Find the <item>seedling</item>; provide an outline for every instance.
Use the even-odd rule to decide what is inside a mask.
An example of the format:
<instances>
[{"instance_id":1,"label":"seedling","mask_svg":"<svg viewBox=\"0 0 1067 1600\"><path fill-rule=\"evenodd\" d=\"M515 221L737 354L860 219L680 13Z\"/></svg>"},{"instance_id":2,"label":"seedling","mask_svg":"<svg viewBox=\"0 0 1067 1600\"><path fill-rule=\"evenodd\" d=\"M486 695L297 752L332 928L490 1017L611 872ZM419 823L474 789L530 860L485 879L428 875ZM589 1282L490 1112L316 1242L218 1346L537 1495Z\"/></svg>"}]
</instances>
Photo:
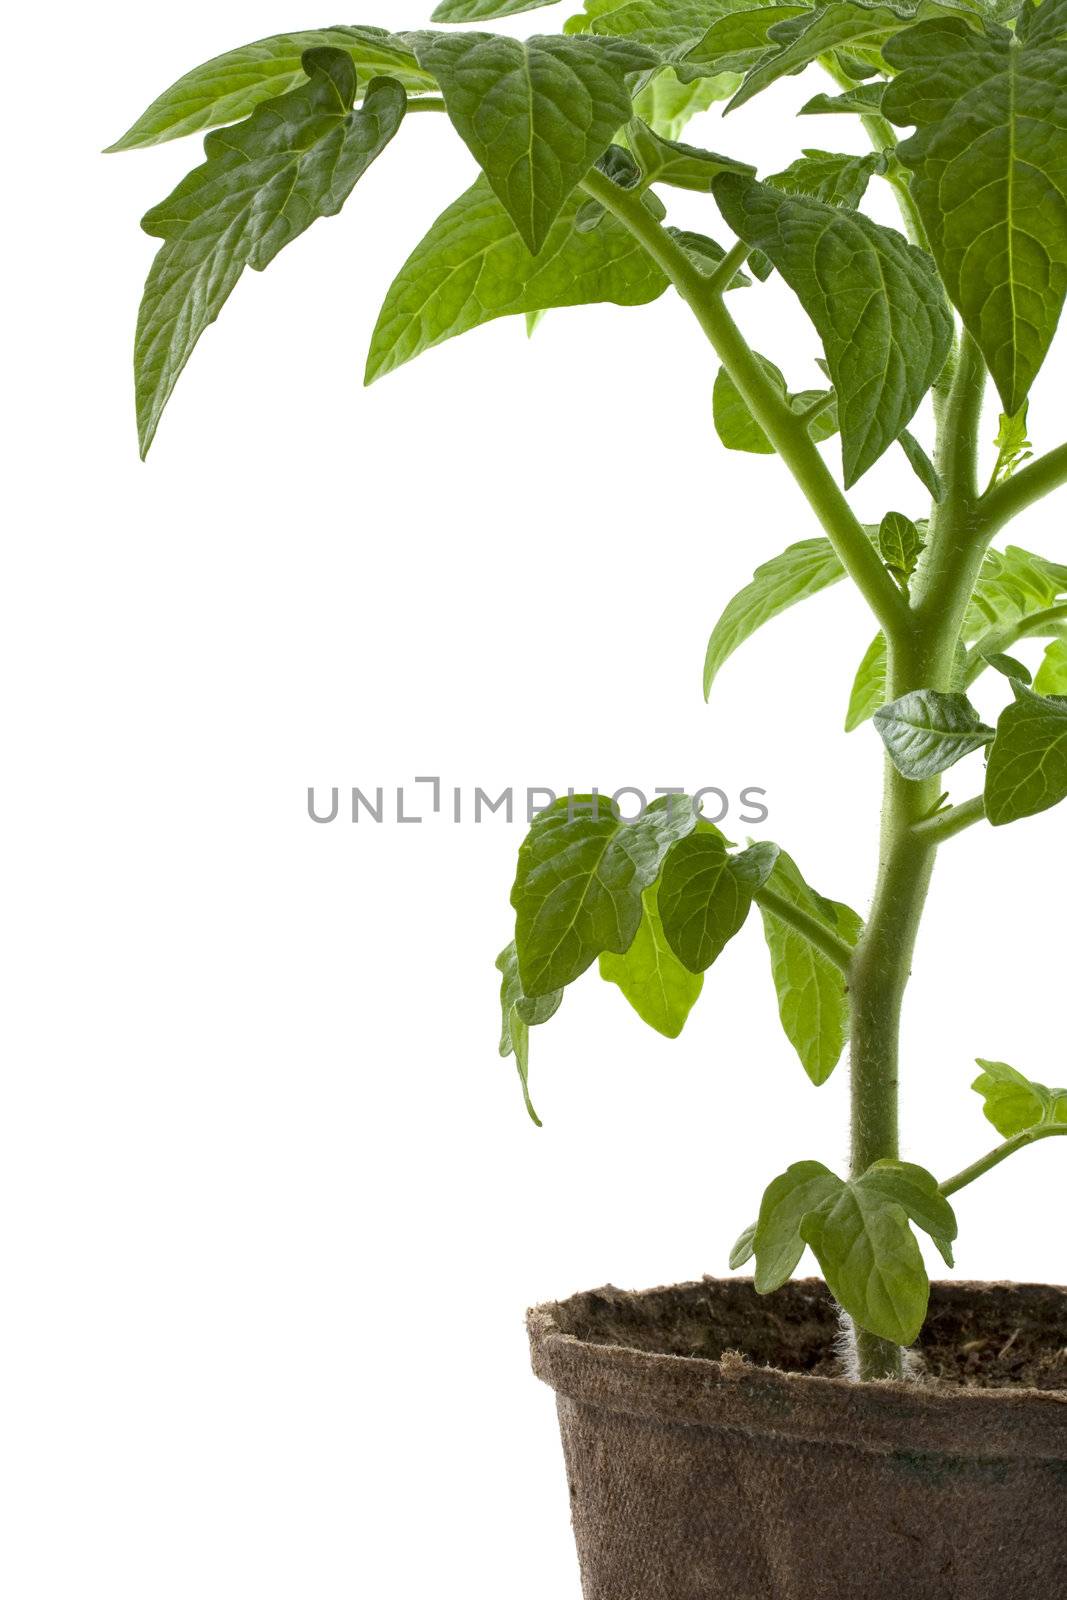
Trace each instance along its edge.
<instances>
[{"instance_id":1,"label":"seedling","mask_svg":"<svg viewBox=\"0 0 1067 1600\"><path fill-rule=\"evenodd\" d=\"M929 1284L914 1229L926 1231L948 1262L957 1227L950 1197L1025 1144L1067 1132L1067 1092L1044 1088L1003 1063L983 1062L975 1085L1002 1143L947 1181L900 1158L897 1032L918 929L939 847L973 824L1010 825L1067 797L1067 566L994 540L1038 498L1067 482L1067 444L1034 456L1028 398L1053 340L1067 288L1067 0L916 0L746 5L714 0L589 0L557 35L518 39L442 26L404 34L343 26L264 39L198 67L160 96L114 149L132 149L208 128L204 160L142 224L162 242L148 278L136 335L136 401L143 453L186 361L248 266L259 271L317 219L337 212L413 113L449 121L482 170L417 245L390 288L369 345L368 383L476 324L594 302L636 307L675 289L721 364L712 395L714 424L726 448L780 457L822 531L769 560L727 605L708 643L705 691L731 653L779 612L848 576L872 613L875 636L855 678L846 726L873 721L886 749L879 878L867 919L816 892L776 844L734 846L686 800L665 796L629 823L597 795L562 800L537 817L521 849L513 895L515 939L501 956L504 1054L514 1053L527 1099L529 1037L594 961L650 1026L676 1037L711 967L758 907L784 1029L813 1084L824 1084L849 1042L852 1095L851 1168L844 1176L802 1159L768 1184L757 1221L737 1241L732 1266L755 1259L755 1288L765 1294L788 1280L809 1244L854 1331L859 1376L896 1376L925 1319ZM727 112L808 67L824 79L802 112L863 126L869 154L806 149L786 170L760 178L746 162L679 140L689 118L722 102ZM811 323L814 387L800 388L745 337L731 309L763 329L760 283L778 273ZM878 527L861 523L848 493L888 450L901 451L930 503L921 521L887 506ZM479 24L537 8L541 0L442 0L433 22ZM988 670L1001 674L1006 706L993 727L978 717L967 691ZM672 227L669 206L677 188L706 196L707 234ZM987 762L975 794L949 804L942 776L959 762ZM903 232L863 212L875 184L889 185ZM983 464L982 404L990 381L1003 414ZM1011 652L1035 637L1048 643L1035 679Z\"/></svg>"}]
</instances>

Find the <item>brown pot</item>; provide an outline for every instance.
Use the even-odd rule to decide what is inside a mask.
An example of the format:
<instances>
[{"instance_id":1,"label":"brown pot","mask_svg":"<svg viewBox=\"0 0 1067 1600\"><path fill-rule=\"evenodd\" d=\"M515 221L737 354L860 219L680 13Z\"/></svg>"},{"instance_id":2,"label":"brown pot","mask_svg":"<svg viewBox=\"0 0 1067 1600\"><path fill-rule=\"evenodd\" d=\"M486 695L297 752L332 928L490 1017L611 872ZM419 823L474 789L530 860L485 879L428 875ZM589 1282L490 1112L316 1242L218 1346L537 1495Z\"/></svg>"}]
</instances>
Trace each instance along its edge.
<instances>
[{"instance_id":1,"label":"brown pot","mask_svg":"<svg viewBox=\"0 0 1067 1600\"><path fill-rule=\"evenodd\" d=\"M920 1372L912 1382L856 1385L835 1374L836 1312L821 1282L801 1280L766 1298L757 1297L749 1279L711 1280L637 1294L605 1289L535 1309L528 1320L534 1370L557 1394L585 1600L1063 1600L1067 1587L1067 1290L1053 1287L952 1283L933 1286L930 1317L918 1348Z\"/></svg>"}]
</instances>

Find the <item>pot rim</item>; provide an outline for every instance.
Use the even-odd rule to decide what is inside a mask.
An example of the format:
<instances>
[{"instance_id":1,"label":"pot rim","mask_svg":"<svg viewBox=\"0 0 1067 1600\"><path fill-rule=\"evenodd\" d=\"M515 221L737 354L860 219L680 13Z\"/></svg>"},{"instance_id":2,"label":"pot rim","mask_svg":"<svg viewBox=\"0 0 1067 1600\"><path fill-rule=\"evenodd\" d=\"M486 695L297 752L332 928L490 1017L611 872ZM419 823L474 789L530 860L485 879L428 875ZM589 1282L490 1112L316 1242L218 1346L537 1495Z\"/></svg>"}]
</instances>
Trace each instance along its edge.
<instances>
[{"instance_id":1,"label":"pot rim","mask_svg":"<svg viewBox=\"0 0 1067 1600\"><path fill-rule=\"evenodd\" d=\"M616 1343L594 1343L562 1330L559 1319L581 1316L581 1307L606 1298L638 1308L663 1294L697 1293L729 1285L751 1288L751 1278L705 1279L652 1290L625 1292L611 1286L535 1307L526 1315L534 1373L566 1399L641 1418L653 1423L736 1429L886 1453L1048 1460L1067 1466L1067 1390L956 1385L947 1382L883 1381L859 1385L848 1379L756 1366L728 1351L726 1360L646 1351ZM991 1293L1062 1299L1067 1330L1067 1288L1047 1285L954 1281L931 1284L932 1293L955 1298ZM788 1286L798 1294L826 1293L820 1279L805 1279Z\"/></svg>"}]
</instances>

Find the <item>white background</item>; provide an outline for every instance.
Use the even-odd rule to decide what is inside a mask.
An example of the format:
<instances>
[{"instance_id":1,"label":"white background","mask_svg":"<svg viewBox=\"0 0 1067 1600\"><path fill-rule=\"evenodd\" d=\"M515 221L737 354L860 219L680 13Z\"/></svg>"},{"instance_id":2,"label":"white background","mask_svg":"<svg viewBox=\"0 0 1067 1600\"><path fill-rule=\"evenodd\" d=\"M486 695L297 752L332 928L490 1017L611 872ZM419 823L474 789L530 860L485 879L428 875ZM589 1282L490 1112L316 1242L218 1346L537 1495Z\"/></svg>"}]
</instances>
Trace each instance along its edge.
<instances>
[{"instance_id":1,"label":"white background","mask_svg":"<svg viewBox=\"0 0 1067 1600\"><path fill-rule=\"evenodd\" d=\"M433 772L453 786L763 785L775 837L822 891L864 906L875 862L879 750L874 732L840 733L851 673L873 629L845 585L782 618L726 667L710 710L699 692L703 646L718 609L760 561L816 528L776 461L724 454L710 432L711 359L679 303L554 313L528 345L520 323L497 323L431 353L368 392L359 380L369 334L391 275L474 169L443 119L413 119L336 220L318 224L263 275L248 275L192 359L146 466L136 458L129 363L135 306L154 247L136 221L199 158L197 140L107 159L97 154L180 71L247 38L337 20L273 0L161 8L105 0L92 14L65 2L24 33L8 94L7 531L3 590L6 1096L0 1134L5 1595L12 1600L238 1600L579 1595L551 1396L528 1375L523 1308L607 1280L634 1287L720 1271L765 1182L794 1158L841 1162L845 1146L846 1072L814 1091L780 1033L757 920L729 949L679 1043L654 1035L591 973L533 1040L533 1086L545 1130L525 1120L512 1063L498 1060L495 955L510 935L508 896L520 824L312 825L306 787L393 786ZM996 834L976 828L945 849L911 991L904 1052L906 1155L947 1174L995 1142L968 1087L978 1053L1062 1083L1063 816L1053 813ZM1062 1279L1058 1148L1036 1148L959 1201L961 1273ZM794 124L787 113L822 86L814 74L691 136L777 171L801 146L859 139L846 118ZM778 282L735 298L737 315L799 388L817 381L814 334ZM859 487L862 513L922 509L921 493L895 451ZM1031 410L1036 444L1054 445L1064 392L1062 361L1043 376ZM1026 546L1066 560L1062 510L1045 505L1015 532ZM709 200L687 196L674 218L724 234ZM398 28L426 17L389 1L370 20ZM554 27L567 8L515 20L516 33ZM974 757L956 783L961 799L981 783Z\"/></svg>"}]
</instances>

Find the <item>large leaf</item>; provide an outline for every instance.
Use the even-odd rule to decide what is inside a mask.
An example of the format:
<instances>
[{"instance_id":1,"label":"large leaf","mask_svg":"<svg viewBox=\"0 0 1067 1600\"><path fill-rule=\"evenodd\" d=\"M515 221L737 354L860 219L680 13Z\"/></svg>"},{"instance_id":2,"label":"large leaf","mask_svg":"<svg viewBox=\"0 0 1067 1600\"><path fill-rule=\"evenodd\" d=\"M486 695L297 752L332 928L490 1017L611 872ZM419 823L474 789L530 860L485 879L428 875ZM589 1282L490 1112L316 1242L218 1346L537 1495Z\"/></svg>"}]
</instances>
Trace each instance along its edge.
<instances>
[{"instance_id":1,"label":"large leaf","mask_svg":"<svg viewBox=\"0 0 1067 1600\"><path fill-rule=\"evenodd\" d=\"M517 914L515 939L522 987L527 996L544 996L578 978L602 952L626 953L638 930L643 915L643 892L658 876L663 857L671 845L691 832L697 822L689 799L671 795L656 801L637 819L628 822L617 815L608 798L591 796L563 797L537 816L519 851L518 869L510 900Z\"/></svg>"},{"instance_id":2,"label":"large leaf","mask_svg":"<svg viewBox=\"0 0 1067 1600\"><path fill-rule=\"evenodd\" d=\"M674 845L665 858L658 893L658 907L666 941L679 959L691 973L704 973L745 923L755 893L768 879L778 854L776 845L760 843L737 855L729 855L722 835L711 824L701 823L697 829Z\"/></svg>"},{"instance_id":3,"label":"large leaf","mask_svg":"<svg viewBox=\"0 0 1067 1600\"><path fill-rule=\"evenodd\" d=\"M845 731L850 732L870 718L885 703L888 665L885 635L879 632L872 641L860 664L851 690L845 723Z\"/></svg>"},{"instance_id":4,"label":"large leaf","mask_svg":"<svg viewBox=\"0 0 1067 1600\"><path fill-rule=\"evenodd\" d=\"M1043 1084L1029 1079L1007 1064L979 1059L977 1063L982 1070L971 1086L984 1100L984 1115L1005 1140L1035 1127L1067 1124L1067 1089L1051 1089Z\"/></svg>"},{"instance_id":5,"label":"large leaf","mask_svg":"<svg viewBox=\"0 0 1067 1600\"><path fill-rule=\"evenodd\" d=\"M766 185L729 173L716 180L714 194L728 223L744 242L763 251L799 297L821 337L838 403L846 485L850 487L900 434L943 367L952 338L952 321L930 258L893 231L858 213L844 211L808 197L785 195Z\"/></svg>"},{"instance_id":6,"label":"large leaf","mask_svg":"<svg viewBox=\"0 0 1067 1600\"><path fill-rule=\"evenodd\" d=\"M818 1086L827 1080L840 1058L849 1030L849 1009L846 980L839 968L804 934L761 903L761 911L783 1029L812 1081ZM818 920L853 947L862 933L862 919L846 905L825 899L807 885L792 859L783 852L779 856L766 887Z\"/></svg>"},{"instance_id":7,"label":"large leaf","mask_svg":"<svg viewBox=\"0 0 1067 1600\"><path fill-rule=\"evenodd\" d=\"M909 1345L917 1337L926 1316L929 1293L928 1279L922 1256L902 1203L888 1196L882 1183L870 1183L866 1174L844 1185L805 1217L801 1225L802 1238L813 1248L833 1296L859 1326L876 1335L900 1345Z\"/></svg>"},{"instance_id":8,"label":"large leaf","mask_svg":"<svg viewBox=\"0 0 1067 1600\"><path fill-rule=\"evenodd\" d=\"M642 1020L669 1039L678 1037L693 1006L701 993L703 976L688 970L669 947L658 912L658 885L654 883L643 892L643 913L636 935L625 954L602 953L599 959L600 974L605 980L616 984Z\"/></svg>"},{"instance_id":9,"label":"large leaf","mask_svg":"<svg viewBox=\"0 0 1067 1600\"><path fill-rule=\"evenodd\" d=\"M785 75L794 73L835 49L878 48L909 22L912 9L857 0L834 0L807 15L779 23L771 30L770 42L778 47L769 56L752 67L727 110L733 110Z\"/></svg>"},{"instance_id":10,"label":"large leaf","mask_svg":"<svg viewBox=\"0 0 1067 1600\"><path fill-rule=\"evenodd\" d=\"M909 693L876 711L873 720L895 767L907 779L919 781L944 772L968 754L990 743L994 737L994 730L984 724L966 696L960 693L944 693L929 689L920 689Z\"/></svg>"},{"instance_id":11,"label":"large leaf","mask_svg":"<svg viewBox=\"0 0 1067 1600\"><path fill-rule=\"evenodd\" d=\"M918 129L896 152L913 175L911 189L950 297L984 354L1007 414L1019 412L1050 347L1067 290L1067 0L1046 0L1039 10L1025 4L1015 35L995 24L978 33L962 18L931 19L899 35L885 46L885 57L899 73L883 96L882 111L891 121Z\"/></svg>"},{"instance_id":12,"label":"large leaf","mask_svg":"<svg viewBox=\"0 0 1067 1600\"><path fill-rule=\"evenodd\" d=\"M405 42L379 28L339 26L271 36L222 54L187 73L156 99L110 150L117 151L145 147L245 118L263 101L281 96L304 83L305 73L301 61L308 50L326 47L342 49L350 55L363 85L376 75L389 75L412 94L434 88L433 79L420 68Z\"/></svg>"},{"instance_id":13,"label":"large leaf","mask_svg":"<svg viewBox=\"0 0 1067 1600\"><path fill-rule=\"evenodd\" d=\"M204 145L207 160L189 174L166 200L147 213L142 224L146 232L165 241L150 269L139 314L135 350L137 410L142 454L147 453L167 401L202 332L215 319L247 266L259 271L318 218L338 213L358 180L397 132L407 104L403 88L390 78L375 79L358 109L353 109L357 83L356 70L346 52L316 48L304 56L308 82L283 97L260 105L246 122L208 134Z\"/></svg>"},{"instance_id":14,"label":"large leaf","mask_svg":"<svg viewBox=\"0 0 1067 1600\"><path fill-rule=\"evenodd\" d=\"M537 1126L542 1125L531 1101L529 1089L529 1027L544 1023L554 1015L562 1000L562 989L535 999L525 996L518 968L516 949L514 941L502 951L495 963L502 976L500 995L502 1023L499 1049L501 1056L515 1055L518 1074L527 1112Z\"/></svg>"},{"instance_id":15,"label":"large leaf","mask_svg":"<svg viewBox=\"0 0 1067 1600\"><path fill-rule=\"evenodd\" d=\"M708 698L715 678L722 666L738 647L767 622L792 606L839 581L845 573L828 539L814 538L798 542L756 569L752 581L732 598L713 628L707 649L704 670L704 694Z\"/></svg>"},{"instance_id":16,"label":"large leaf","mask_svg":"<svg viewBox=\"0 0 1067 1600\"><path fill-rule=\"evenodd\" d=\"M431 20L436 23L456 24L492 20L524 13L558 3L558 0L441 0L432 14Z\"/></svg>"},{"instance_id":17,"label":"large leaf","mask_svg":"<svg viewBox=\"0 0 1067 1600\"><path fill-rule=\"evenodd\" d=\"M632 103L628 77L658 65L658 58L643 46L624 40L539 36L526 41L472 31L458 34L420 33L411 36L418 61L439 82L450 118L533 254L539 253L569 196L631 115Z\"/></svg>"},{"instance_id":18,"label":"large leaf","mask_svg":"<svg viewBox=\"0 0 1067 1600\"><path fill-rule=\"evenodd\" d=\"M1067 798L1067 697L1044 697L1020 683L1014 683L1015 702L1001 714L989 758L985 788L986 816L995 827L1044 811Z\"/></svg>"},{"instance_id":19,"label":"large leaf","mask_svg":"<svg viewBox=\"0 0 1067 1600\"><path fill-rule=\"evenodd\" d=\"M1067 638L1057 638L1048 645L1042 663L1034 680L1033 686L1036 692L1045 696L1067 696Z\"/></svg>"},{"instance_id":20,"label":"large leaf","mask_svg":"<svg viewBox=\"0 0 1067 1600\"><path fill-rule=\"evenodd\" d=\"M572 195L538 256L532 257L513 222L482 176L440 216L401 269L388 292L372 337L365 376L368 384L441 342L501 316L604 301L622 305L646 304L664 293L668 280L621 224L608 215L592 230L580 231L574 226L581 199Z\"/></svg>"}]
</instances>

